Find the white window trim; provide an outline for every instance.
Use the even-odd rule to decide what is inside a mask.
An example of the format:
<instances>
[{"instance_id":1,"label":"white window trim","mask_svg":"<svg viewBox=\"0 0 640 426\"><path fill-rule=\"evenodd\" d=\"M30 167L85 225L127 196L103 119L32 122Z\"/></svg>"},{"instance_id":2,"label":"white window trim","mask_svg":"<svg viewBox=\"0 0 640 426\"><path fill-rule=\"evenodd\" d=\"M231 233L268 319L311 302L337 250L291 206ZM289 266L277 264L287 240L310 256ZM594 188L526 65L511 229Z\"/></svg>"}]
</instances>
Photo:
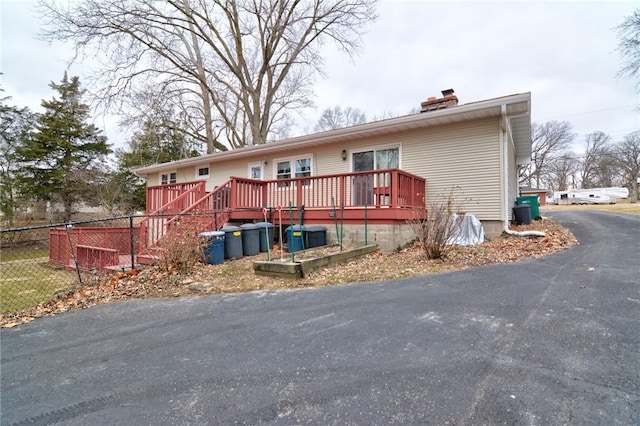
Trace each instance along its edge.
<instances>
[{"instance_id":1,"label":"white window trim","mask_svg":"<svg viewBox=\"0 0 640 426\"><path fill-rule=\"evenodd\" d=\"M396 148L398 149L398 168L402 169L402 143L396 143L394 144L382 145L378 145L353 149L348 151L348 160L350 163L350 172L353 172L353 159L352 155L355 153L374 151L374 165L377 166L375 152L379 150L393 149Z\"/></svg>"},{"instance_id":2,"label":"white window trim","mask_svg":"<svg viewBox=\"0 0 640 426\"><path fill-rule=\"evenodd\" d=\"M273 159L273 171L272 169L273 180L278 180L277 165L280 162L289 161L291 165L291 178L295 178L295 161L303 159L309 159L310 165L310 173L309 178L315 176L314 158L313 154L302 154L298 155ZM312 187L312 179L307 187ZM277 188L280 189L285 189L283 188Z\"/></svg>"},{"instance_id":3,"label":"white window trim","mask_svg":"<svg viewBox=\"0 0 640 426\"><path fill-rule=\"evenodd\" d=\"M198 180L202 180L209 179L209 178L211 174L211 169L210 165L206 164L208 165L199 165L195 167L195 179ZM208 170L208 174L206 175L199 175L199 169L203 169L201 168L207 168Z\"/></svg>"},{"instance_id":4,"label":"white window trim","mask_svg":"<svg viewBox=\"0 0 640 426\"><path fill-rule=\"evenodd\" d=\"M177 183L178 179L177 178L177 170L173 170L171 171L166 172L162 173L162 171L159 176L159 184L162 185L166 185L164 184L166 183L162 183L162 178L163 176L167 176L167 182L166 184L173 184ZM171 174L175 174L176 176L176 181L172 183L171 181L170 183L170 178Z\"/></svg>"},{"instance_id":5,"label":"white window trim","mask_svg":"<svg viewBox=\"0 0 640 426\"><path fill-rule=\"evenodd\" d=\"M252 173L251 175L252 168L257 167L261 168L261 180L265 180L265 173L264 160L262 161L257 161L248 163L247 168L247 177L252 180Z\"/></svg>"}]
</instances>

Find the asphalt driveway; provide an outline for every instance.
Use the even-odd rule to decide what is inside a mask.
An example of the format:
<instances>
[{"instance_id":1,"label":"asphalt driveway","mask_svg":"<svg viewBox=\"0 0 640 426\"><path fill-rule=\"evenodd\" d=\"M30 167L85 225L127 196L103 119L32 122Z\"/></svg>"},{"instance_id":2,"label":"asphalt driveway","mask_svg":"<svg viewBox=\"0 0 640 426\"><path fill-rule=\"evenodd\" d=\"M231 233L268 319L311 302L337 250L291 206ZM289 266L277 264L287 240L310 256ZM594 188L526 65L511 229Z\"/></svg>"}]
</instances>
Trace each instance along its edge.
<instances>
[{"instance_id":1,"label":"asphalt driveway","mask_svg":"<svg viewBox=\"0 0 640 426\"><path fill-rule=\"evenodd\" d=\"M161 300L128 301L42 319L13 329L1 330L1 424L7 424L285 424L413 424L640 425L640 216L593 212L553 212L553 216L575 233L582 245L543 259L403 280L312 289Z\"/></svg>"}]
</instances>

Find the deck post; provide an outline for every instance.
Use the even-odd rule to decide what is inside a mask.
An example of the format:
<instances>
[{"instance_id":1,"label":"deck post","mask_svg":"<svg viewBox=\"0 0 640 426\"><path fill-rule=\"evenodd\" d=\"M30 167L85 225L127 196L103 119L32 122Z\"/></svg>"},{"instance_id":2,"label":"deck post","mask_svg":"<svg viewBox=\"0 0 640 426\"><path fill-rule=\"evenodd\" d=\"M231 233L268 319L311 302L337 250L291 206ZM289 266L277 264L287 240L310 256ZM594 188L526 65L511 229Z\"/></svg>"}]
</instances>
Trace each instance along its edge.
<instances>
[{"instance_id":1,"label":"deck post","mask_svg":"<svg viewBox=\"0 0 640 426\"><path fill-rule=\"evenodd\" d=\"M390 181L391 189L391 194L390 201L391 203L390 208L398 208L399 188L399 174L397 169L393 169L390 174L391 182ZM410 180L413 182L413 179Z\"/></svg>"},{"instance_id":2,"label":"deck post","mask_svg":"<svg viewBox=\"0 0 640 426\"><path fill-rule=\"evenodd\" d=\"M130 251L131 269L134 269L135 265L134 235L133 216L129 216L129 224L130 246Z\"/></svg>"}]
</instances>

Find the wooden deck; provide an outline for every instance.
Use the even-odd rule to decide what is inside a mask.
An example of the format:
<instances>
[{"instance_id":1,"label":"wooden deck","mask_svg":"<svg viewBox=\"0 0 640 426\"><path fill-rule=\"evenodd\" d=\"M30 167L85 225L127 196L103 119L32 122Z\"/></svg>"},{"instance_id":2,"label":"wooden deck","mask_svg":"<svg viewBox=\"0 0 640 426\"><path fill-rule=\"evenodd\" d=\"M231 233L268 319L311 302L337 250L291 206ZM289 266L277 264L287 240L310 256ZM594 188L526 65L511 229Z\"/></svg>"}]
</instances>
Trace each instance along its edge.
<instances>
[{"instance_id":1,"label":"wooden deck","mask_svg":"<svg viewBox=\"0 0 640 426\"><path fill-rule=\"evenodd\" d=\"M166 185L149 187L147 194L147 212L185 214L191 212L209 212L229 215L223 219L234 221L247 221L264 220L263 208L267 210L267 220L276 223L325 223L333 221L335 216L346 224L368 223L392 223L409 219L415 216L415 210L425 210L426 184L425 179L398 169L386 169L374 171L274 180L257 180L233 177L210 192L204 191L204 182ZM218 223L215 229L223 225Z\"/></svg>"},{"instance_id":2,"label":"wooden deck","mask_svg":"<svg viewBox=\"0 0 640 426\"><path fill-rule=\"evenodd\" d=\"M404 223L425 211L426 185L425 179L398 169L384 170L272 180L257 180L238 177L232 177L211 191L206 191L206 183L202 181L147 187L147 214L134 228L57 228L50 231L50 261L75 269L77 264L82 271L108 271L131 267L132 249L135 263L150 263L153 251L169 230L183 228L187 221L202 231L219 229L229 222L253 222L266 220L276 225L303 224L307 225L341 223L345 226L360 224L385 224Z\"/></svg>"}]
</instances>

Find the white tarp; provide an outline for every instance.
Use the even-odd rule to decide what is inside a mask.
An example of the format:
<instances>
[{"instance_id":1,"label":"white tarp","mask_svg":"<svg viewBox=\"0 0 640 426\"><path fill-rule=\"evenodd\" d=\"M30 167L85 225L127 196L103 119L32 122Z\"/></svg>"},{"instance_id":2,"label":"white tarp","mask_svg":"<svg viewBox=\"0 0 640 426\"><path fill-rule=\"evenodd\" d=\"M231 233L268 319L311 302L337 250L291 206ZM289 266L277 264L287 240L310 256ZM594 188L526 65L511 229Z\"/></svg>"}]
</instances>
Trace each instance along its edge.
<instances>
[{"instance_id":1,"label":"white tarp","mask_svg":"<svg viewBox=\"0 0 640 426\"><path fill-rule=\"evenodd\" d=\"M485 234L480 220L474 215L470 214L466 214L461 218L456 214L452 214L450 218L454 222L459 221L460 227L458 234L450 238L449 243L456 245L464 245L462 246L482 244L485 240Z\"/></svg>"}]
</instances>

